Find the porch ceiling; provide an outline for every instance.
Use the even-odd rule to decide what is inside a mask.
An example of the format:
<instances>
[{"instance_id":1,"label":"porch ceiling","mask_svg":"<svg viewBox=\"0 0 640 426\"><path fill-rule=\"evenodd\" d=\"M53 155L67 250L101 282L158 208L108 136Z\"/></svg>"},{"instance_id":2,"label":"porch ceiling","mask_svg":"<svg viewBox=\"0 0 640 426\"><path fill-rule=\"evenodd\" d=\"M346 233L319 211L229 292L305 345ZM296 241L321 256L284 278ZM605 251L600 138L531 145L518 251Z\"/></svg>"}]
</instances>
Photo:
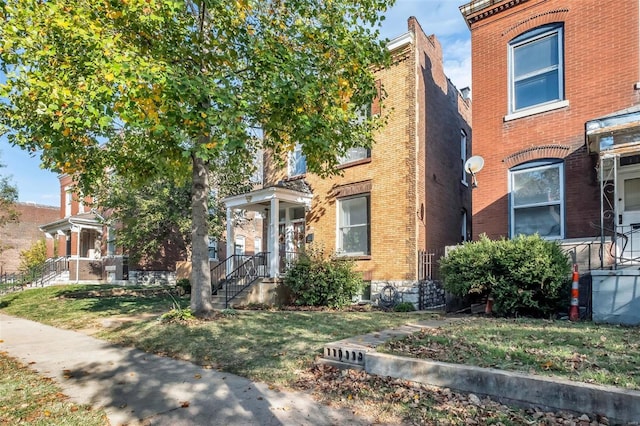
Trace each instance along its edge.
<instances>
[{"instance_id":1,"label":"porch ceiling","mask_svg":"<svg viewBox=\"0 0 640 426\"><path fill-rule=\"evenodd\" d=\"M99 232L102 232L102 223L98 220L97 215L90 213L67 217L41 226L38 228L43 232L49 235L53 235L59 232L65 232L73 229L74 226L84 229L93 229Z\"/></svg>"},{"instance_id":2,"label":"porch ceiling","mask_svg":"<svg viewBox=\"0 0 640 426\"><path fill-rule=\"evenodd\" d=\"M638 152L640 147L640 104L602 117L585 122L585 133L587 145L590 153L616 153L621 154L631 152Z\"/></svg>"}]
</instances>

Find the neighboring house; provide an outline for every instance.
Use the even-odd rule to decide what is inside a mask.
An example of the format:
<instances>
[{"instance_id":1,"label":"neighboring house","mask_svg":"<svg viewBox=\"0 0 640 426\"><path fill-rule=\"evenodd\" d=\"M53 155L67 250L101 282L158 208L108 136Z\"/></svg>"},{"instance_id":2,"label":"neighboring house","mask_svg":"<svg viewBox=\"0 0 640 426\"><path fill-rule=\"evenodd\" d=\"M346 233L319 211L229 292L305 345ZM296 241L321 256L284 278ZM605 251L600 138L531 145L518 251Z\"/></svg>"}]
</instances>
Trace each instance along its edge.
<instances>
[{"instance_id":1,"label":"neighboring house","mask_svg":"<svg viewBox=\"0 0 640 426\"><path fill-rule=\"evenodd\" d=\"M444 74L441 47L435 36L425 35L416 18L408 19L408 32L390 41L388 47L393 59L391 67L376 72L376 77L388 95L382 104L375 102L371 108L371 114L388 114L388 124L376 137L372 149L357 148L350 150L340 167L342 175L324 179L306 172L305 156L298 145L289 156L288 169L283 171L265 154L264 187L246 194L227 198L227 235L233 235L233 211L240 209L258 212L265 217L264 250L267 254L268 275L273 278L280 277L286 260L293 258L304 245L310 243L354 260L357 268L370 284L370 294L362 295L366 299L375 299L383 288L389 285L406 293L405 301L417 302L417 281L426 279L419 262L421 252L434 252L467 239L471 231L471 182L462 167L471 150L470 101L461 95Z\"/></svg>"},{"instance_id":2,"label":"neighboring house","mask_svg":"<svg viewBox=\"0 0 640 426\"><path fill-rule=\"evenodd\" d=\"M59 176L60 184L60 206L58 219L41 225L40 229L46 236L47 258L66 258L68 262L68 281L92 281L105 279L102 258L106 255L115 255L115 248L109 237L109 230L103 226L101 216L94 210L89 207L92 201L90 197L79 199L73 191L73 181L72 176L64 174ZM120 260L119 274L118 279L122 279L122 260Z\"/></svg>"},{"instance_id":3,"label":"neighboring house","mask_svg":"<svg viewBox=\"0 0 640 426\"><path fill-rule=\"evenodd\" d=\"M3 250L0 256L0 275L7 273L9 274L18 272L20 264L20 252L27 249L31 248L34 243L44 238L38 226L43 222L55 220L58 216L59 208L50 206L39 205L31 203L16 203L15 206L19 216L18 220L9 222L0 228L0 244Z\"/></svg>"},{"instance_id":4,"label":"neighboring house","mask_svg":"<svg viewBox=\"0 0 640 426\"><path fill-rule=\"evenodd\" d=\"M92 208L93 199L89 197L80 200L74 190L73 176L64 174L59 176L60 184L60 208L49 208L49 214L36 219L39 229L33 224L38 238L46 235L47 257L51 259L58 258L64 259L65 275L55 279L59 281L108 282L170 282L174 280L178 263L182 271L179 277L188 278L190 269L184 260L184 250L168 240L155 257L145 257L136 264L130 264L128 258L115 243L115 233L118 229L118 224L109 224L108 215L98 209ZM245 215L240 213L234 240L236 254L253 254L257 251L262 251L262 225L260 216L248 211ZM212 265L217 264L220 259L224 259L226 251L226 242L219 243L216 238L210 238L209 257ZM29 213L25 218L32 219L33 215ZM28 225L21 223L21 229Z\"/></svg>"},{"instance_id":5,"label":"neighboring house","mask_svg":"<svg viewBox=\"0 0 640 426\"><path fill-rule=\"evenodd\" d=\"M479 185L473 194L473 237L486 233L490 238L513 237L519 234L537 234L576 248L582 270L637 264L640 259L640 132L639 1L605 2L597 0L566 1L558 0L476 0L459 7L471 31L474 141L473 154L484 157L484 167L477 175Z\"/></svg>"}]
</instances>

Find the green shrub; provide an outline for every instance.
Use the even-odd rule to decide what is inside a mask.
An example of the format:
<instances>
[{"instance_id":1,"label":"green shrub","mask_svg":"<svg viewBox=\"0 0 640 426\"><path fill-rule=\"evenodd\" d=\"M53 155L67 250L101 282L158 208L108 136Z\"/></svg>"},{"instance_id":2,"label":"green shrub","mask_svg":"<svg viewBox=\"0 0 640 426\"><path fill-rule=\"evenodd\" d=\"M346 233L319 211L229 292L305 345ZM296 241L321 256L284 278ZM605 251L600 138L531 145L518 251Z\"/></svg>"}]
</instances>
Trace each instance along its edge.
<instances>
[{"instance_id":1,"label":"green shrub","mask_svg":"<svg viewBox=\"0 0 640 426\"><path fill-rule=\"evenodd\" d=\"M353 297L361 292L364 285L361 274L354 270L354 261L333 255L326 259L322 250L311 248L305 252L300 254L298 260L291 265L284 277L284 285L290 290L294 304L309 306L325 306L334 308L341 307L351 304Z\"/></svg>"},{"instance_id":2,"label":"green shrub","mask_svg":"<svg viewBox=\"0 0 640 426\"><path fill-rule=\"evenodd\" d=\"M176 281L176 288L177 288L180 295L189 294L191 293L191 287L190 280L186 278L183 278Z\"/></svg>"},{"instance_id":3,"label":"green shrub","mask_svg":"<svg viewBox=\"0 0 640 426\"><path fill-rule=\"evenodd\" d=\"M396 312L412 312L416 310L414 304L410 302L403 302L396 304L392 309Z\"/></svg>"},{"instance_id":4,"label":"green shrub","mask_svg":"<svg viewBox=\"0 0 640 426\"><path fill-rule=\"evenodd\" d=\"M482 235L479 241L466 243L451 252L441 260L441 273L444 279L444 286L447 291L462 297L475 293L484 296L492 296L494 300L493 311L500 316L510 316L521 315L539 317L549 316L568 303L565 299L571 268L568 257L556 242L544 240L537 235L531 236L519 236L511 240L492 241Z\"/></svg>"}]
</instances>

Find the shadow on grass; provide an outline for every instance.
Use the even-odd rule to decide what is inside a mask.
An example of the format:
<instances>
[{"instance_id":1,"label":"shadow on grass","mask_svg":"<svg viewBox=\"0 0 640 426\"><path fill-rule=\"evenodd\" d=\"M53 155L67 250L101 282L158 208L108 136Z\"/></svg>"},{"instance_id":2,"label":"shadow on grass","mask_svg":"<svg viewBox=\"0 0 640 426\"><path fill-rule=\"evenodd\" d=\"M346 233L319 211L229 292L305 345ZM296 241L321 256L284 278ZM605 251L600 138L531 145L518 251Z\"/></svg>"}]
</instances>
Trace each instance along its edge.
<instances>
[{"instance_id":1,"label":"shadow on grass","mask_svg":"<svg viewBox=\"0 0 640 426\"><path fill-rule=\"evenodd\" d=\"M189 362L160 357L137 350L113 345L76 333L64 330L52 330L45 326L27 321L10 319L3 347L10 355L23 359L42 372L51 375L62 384L66 394L85 403L105 407L112 424L126 424L141 421L145 424L213 424L240 425L272 425L299 424L306 419L315 424L313 419L318 419L319 424L355 424L360 424L348 413L338 412L314 403L308 397L270 389L268 385L253 383L246 379L199 366ZM193 334L194 338L212 341L220 337L205 329ZM172 328L161 327L161 335L172 332ZM29 347L25 348L24 334L34 337L29 338Z\"/></svg>"}]
</instances>

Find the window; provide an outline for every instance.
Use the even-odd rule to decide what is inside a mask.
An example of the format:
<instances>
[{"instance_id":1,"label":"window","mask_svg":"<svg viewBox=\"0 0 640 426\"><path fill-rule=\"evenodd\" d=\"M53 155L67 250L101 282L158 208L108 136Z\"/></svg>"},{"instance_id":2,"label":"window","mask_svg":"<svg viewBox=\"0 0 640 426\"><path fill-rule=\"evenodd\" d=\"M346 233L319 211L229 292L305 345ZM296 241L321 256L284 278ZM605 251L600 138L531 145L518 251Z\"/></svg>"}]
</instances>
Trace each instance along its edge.
<instances>
[{"instance_id":1,"label":"window","mask_svg":"<svg viewBox=\"0 0 640 426\"><path fill-rule=\"evenodd\" d=\"M218 242L216 238L214 237L209 236L208 241L208 258L211 260L218 260Z\"/></svg>"},{"instance_id":2,"label":"window","mask_svg":"<svg viewBox=\"0 0 640 426\"><path fill-rule=\"evenodd\" d=\"M66 187L65 190L65 217L67 217L71 216L72 212L72 196L71 187Z\"/></svg>"},{"instance_id":3,"label":"window","mask_svg":"<svg viewBox=\"0 0 640 426\"><path fill-rule=\"evenodd\" d=\"M306 158L302 151L302 147L300 144L296 144L293 152L289 153L289 176L295 176L302 175L306 173Z\"/></svg>"},{"instance_id":4,"label":"window","mask_svg":"<svg viewBox=\"0 0 640 426\"><path fill-rule=\"evenodd\" d=\"M460 153L462 168L462 175L461 182L467 186L467 172L465 169L465 165L467 158L467 136L463 129L461 131L460 148Z\"/></svg>"},{"instance_id":5,"label":"window","mask_svg":"<svg viewBox=\"0 0 640 426\"><path fill-rule=\"evenodd\" d=\"M338 226L337 249L344 254L349 255L366 255L370 254L370 243L369 239L370 231L369 195L361 195L355 197L347 198L338 200Z\"/></svg>"},{"instance_id":6,"label":"window","mask_svg":"<svg viewBox=\"0 0 640 426\"><path fill-rule=\"evenodd\" d=\"M539 105L563 100L563 36L561 23L537 28L521 35L512 40L509 45L510 93L510 113Z\"/></svg>"},{"instance_id":7,"label":"window","mask_svg":"<svg viewBox=\"0 0 640 426\"><path fill-rule=\"evenodd\" d=\"M370 158L370 151L368 148L360 147L356 147L354 148L350 148L342 158L341 156L338 160L339 164L345 164L365 159Z\"/></svg>"},{"instance_id":8,"label":"window","mask_svg":"<svg viewBox=\"0 0 640 426\"><path fill-rule=\"evenodd\" d=\"M467 211L463 209L462 213L461 224L461 242L464 242L468 240L467 235L468 234L467 229Z\"/></svg>"},{"instance_id":9,"label":"window","mask_svg":"<svg viewBox=\"0 0 640 426\"><path fill-rule=\"evenodd\" d=\"M254 240L254 254L257 254L262 252L262 242L261 238L257 237Z\"/></svg>"},{"instance_id":10,"label":"window","mask_svg":"<svg viewBox=\"0 0 640 426\"><path fill-rule=\"evenodd\" d=\"M547 238L564 238L564 185L563 166L562 162L547 161L530 163L511 169L510 173L510 208L511 236L522 234L529 235L537 233L541 236Z\"/></svg>"},{"instance_id":11,"label":"window","mask_svg":"<svg viewBox=\"0 0 640 426\"><path fill-rule=\"evenodd\" d=\"M244 255L245 253L245 237L243 236L237 236L235 239L235 243L234 254L239 255Z\"/></svg>"}]
</instances>

